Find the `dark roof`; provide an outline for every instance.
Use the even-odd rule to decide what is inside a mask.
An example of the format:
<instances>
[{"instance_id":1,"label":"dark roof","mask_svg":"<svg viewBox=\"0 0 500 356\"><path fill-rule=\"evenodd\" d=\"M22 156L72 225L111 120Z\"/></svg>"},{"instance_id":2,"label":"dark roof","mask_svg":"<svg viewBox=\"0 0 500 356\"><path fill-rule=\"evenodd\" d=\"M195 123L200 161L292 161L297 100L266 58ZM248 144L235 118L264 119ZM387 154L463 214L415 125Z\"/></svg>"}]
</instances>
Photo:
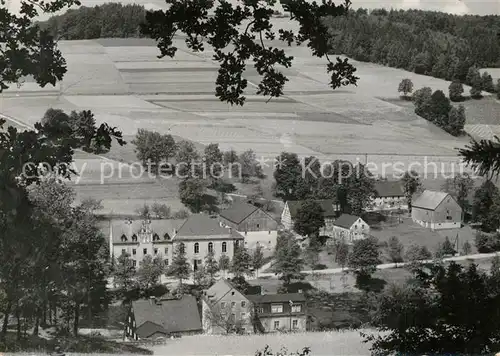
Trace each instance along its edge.
<instances>
[{"instance_id":1,"label":"dark roof","mask_svg":"<svg viewBox=\"0 0 500 356\"><path fill-rule=\"evenodd\" d=\"M412 208L414 207L426 209L431 210L435 210L439 205L449 194L445 192L426 190L412 202Z\"/></svg>"},{"instance_id":2,"label":"dark roof","mask_svg":"<svg viewBox=\"0 0 500 356\"><path fill-rule=\"evenodd\" d=\"M287 293L285 294L275 294L253 295L245 295L249 300L254 303L271 303L290 302L288 301L297 302L304 302L306 299L303 293Z\"/></svg>"},{"instance_id":3,"label":"dark roof","mask_svg":"<svg viewBox=\"0 0 500 356\"><path fill-rule=\"evenodd\" d=\"M402 183L399 181L376 181L374 185L375 185L375 190L377 194L377 197L400 197L404 196L404 192Z\"/></svg>"},{"instance_id":4,"label":"dark roof","mask_svg":"<svg viewBox=\"0 0 500 356\"><path fill-rule=\"evenodd\" d=\"M230 239L244 239L244 237L233 229L228 228L217 216L204 214L194 214L190 216L178 230L175 240L190 239L190 238L205 239L223 238Z\"/></svg>"},{"instance_id":5,"label":"dark roof","mask_svg":"<svg viewBox=\"0 0 500 356\"><path fill-rule=\"evenodd\" d=\"M162 328L154 328L154 332L163 332L167 334L202 330L201 320L196 298L190 295L184 295L181 299L153 300L138 300L132 302L132 307L137 328L147 322L155 324ZM148 337L149 335L138 335L141 337Z\"/></svg>"},{"instance_id":6,"label":"dark roof","mask_svg":"<svg viewBox=\"0 0 500 356\"><path fill-rule=\"evenodd\" d=\"M350 229L355 222L360 218L357 216L346 214L342 214L340 217L333 222L333 225L348 229Z\"/></svg>"},{"instance_id":7,"label":"dark roof","mask_svg":"<svg viewBox=\"0 0 500 356\"><path fill-rule=\"evenodd\" d=\"M220 216L236 224L239 224L254 212L260 208L242 201L233 204L228 208L221 211Z\"/></svg>"},{"instance_id":8,"label":"dark roof","mask_svg":"<svg viewBox=\"0 0 500 356\"><path fill-rule=\"evenodd\" d=\"M332 199L327 199L329 200L315 200L321 207L323 210L323 216L326 218L330 217L334 217L336 215L334 205L336 204L336 200ZM286 203L288 206L291 217L294 219L301 205L304 201L287 201Z\"/></svg>"},{"instance_id":9,"label":"dark roof","mask_svg":"<svg viewBox=\"0 0 500 356\"><path fill-rule=\"evenodd\" d=\"M113 244L118 244L123 243L121 239L123 234L127 239L126 243L132 243L132 235L136 234L138 238L140 232L143 227L143 223L147 223L141 219L134 220L111 220L110 225L113 238ZM165 233L171 238L173 238L176 231L186 221L181 219L162 219L160 220L150 220L149 226L152 234L158 234L160 241L165 239Z\"/></svg>"}]
</instances>

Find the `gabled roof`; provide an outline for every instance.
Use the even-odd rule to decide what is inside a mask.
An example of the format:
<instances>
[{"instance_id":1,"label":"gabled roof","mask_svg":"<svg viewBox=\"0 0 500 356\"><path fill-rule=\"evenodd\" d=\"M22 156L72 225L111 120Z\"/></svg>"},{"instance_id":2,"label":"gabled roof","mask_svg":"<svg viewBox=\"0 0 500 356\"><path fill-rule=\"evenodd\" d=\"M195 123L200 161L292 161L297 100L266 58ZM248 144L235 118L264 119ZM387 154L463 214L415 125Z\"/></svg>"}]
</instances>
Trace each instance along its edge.
<instances>
[{"instance_id":1,"label":"gabled roof","mask_svg":"<svg viewBox=\"0 0 500 356\"><path fill-rule=\"evenodd\" d=\"M283 294L275 294L253 295L245 295L251 302L259 304L260 303L282 303L291 301L294 302L304 302L306 299L303 293L287 293Z\"/></svg>"},{"instance_id":2,"label":"gabled roof","mask_svg":"<svg viewBox=\"0 0 500 356\"><path fill-rule=\"evenodd\" d=\"M195 238L200 239L212 239L216 238L239 239L244 239L244 237L233 229L225 227L217 216L213 215L199 214L192 214L178 230L175 240L191 239Z\"/></svg>"},{"instance_id":3,"label":"gabled roof","mask_svg":"<svg viewBox=\"0 0 500 356\"><path fill-rule=\"evenodd\" d=\"M184 295L181 299L153 300L138 300L132 302L132 307L137 328L147 322L153 323L162 328L166 334L173 333L195 331L202 330L201 320L196 298L190 295ZM162 332L160 328L155 328L155 332ZM141 337L147 337L151 335L138 335Z\"/></svg>"},{"instance_id":4,"label":"gabled roof","mask_svg":"<svg viewBox=\"0 0 500 356\"><path fill-rule=\"evenodd\" d=\"M132 237L135 233L139 239L139 234L143 226L144 220L140 219L134 220L113 220L109 223L112 230L113 240L114 245L122 243L121 239L123 234L127 239L127 243L132 242ZM173 238L176 230L186 221L182 219L162 219L160 220L150 220L149 226L153 234L158 234L160 241L165 239L166 233L171 238Z\"/></svg>"},{"instance_id":5,"label":"gabled roof","mask_svg":"<svg viewBox=\"0 0 500 356\"><path fill-rule=\"evenodd\" d=\"M420 195L416 198L412 204L412 207L416 207L425 209L430 210L435 210L439 205L449 194L445 192L426 190Z\"/></svg>"},{"instance_id":6,"label":"gabled roof","mask_svg":"<svg viewBox=\"0 0 500 356\"><path fill-rule=\"evenodd\" d=\"M236 224L239 224L254 212L260 208L242 201L233 204L228 208L221 211L220 216Z\"/></svg>"},{"instance_id":7,"label":"gabled roof","mask_svg":"<svg viewBox=\"0 0 500 356\"><path fill-rule=\"evenodd\" d=\"M210 301L214 303L218 302L221 299L226 295L233 290L237 292L245 297L229 280L222 278L213 285L208 289L204 293L206 298Z\"/></svg>"},{"instance_id":8,"label":"gabled roof","mask_svg":"<svg viewBox=\"0 0 500 356\"><path fill-rule=\"evenodd\" d=\"M375 185L375 190L377 194L377 197L382 197L380 198L389 197L400 197L404 196L404 192L402 183L399 181L376 181L374 185Z\"/></svg>"},{"instance_id":9,"label":"gabled roof","mask_svg":"<svg viewBox=\"0 0 500 356\"><path fill-rule=\"evenodd\" d=\"M323 215L325 218L334 217L336 214L334 206L336 204L336 200L332 199L327 199L329 200L315 200L321 207L323 210ZM301 204L305 201L288 201L285 203L289 206L288 207L292 220L296 217L297 213L300 208Z\"/></svg>"},{"instance_id":10,"label":"gabled roof","mask_svg":"<svg viewBox=\"0 0 500 356\"><path fill-rule=\"evenodd\" d=\"M333 222L333 225L348 229L350 229L352 226L360 217L348 214L342 214L340 217Z\"/></svg>"}]
</instances>

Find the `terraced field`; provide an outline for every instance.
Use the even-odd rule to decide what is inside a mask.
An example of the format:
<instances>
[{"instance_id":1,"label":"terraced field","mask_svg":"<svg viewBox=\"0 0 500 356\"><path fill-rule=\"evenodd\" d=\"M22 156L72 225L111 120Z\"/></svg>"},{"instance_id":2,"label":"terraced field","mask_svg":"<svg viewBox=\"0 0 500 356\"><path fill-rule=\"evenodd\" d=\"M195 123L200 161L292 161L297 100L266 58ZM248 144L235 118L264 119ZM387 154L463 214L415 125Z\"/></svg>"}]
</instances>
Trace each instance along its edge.
<instances>
[{"instance_id":1,"label":"terraced field","mask_svg":"<svg viewBox=\"0 0 500 356\"><path fill-rule=\"evenodd\" d=\"M418 163L413 169L423 171L424 159L438 164L438 170L447 171L457 163L457 149L467 143L467 138L455 138L415 115L411 109L398 103L397 84L404 78L411 78L416 87L429 86L447 91L449 82L372 64L355 62L360 80L358 85L332 91L328 86L324 60L311 57L306 47L286 47L287 52L295 57L294 67L284 71L290 79L285 88L285 96L266 103L267 98L255 96L255 85L248 86L246 106L239 107L220 102L214 95L214 82L218 66L211 61L211 52L191 53L185 47L180 37L175 44L179 49L176 58L157 59L158 51L153 42L145 39L106 39L83 41L61 41L60 47L68 62L68 72L64 80L54 87L40 88L28 78L22 88L13 87L3 93L0 111L31 125L40 120L45 110L52 107L68 111L87 109L93 110L99 123L106 122L121 129L126 137L132 137L141 128L167 133L205 145L216 141L224 151L232 148L240 152L251 148L260 156L271 158L285 150L295 152L302 156L314 155L324 160L344 159L372 163L371 169L377 173L393 174L394 168L382 170L382 163L390 166L398 163L403 170L413 163ZM496 123L497 107L491 106L482 115L472 115L468 127L482 132L486 130L480 126ZM127 162L134 158L133 148L128 147L114 150L106 157ZM252 84L259 80L255 71L250 68L245 73ZM274 19L280 27L291 27L289 19Z\"/></svg>"}]
</instances>

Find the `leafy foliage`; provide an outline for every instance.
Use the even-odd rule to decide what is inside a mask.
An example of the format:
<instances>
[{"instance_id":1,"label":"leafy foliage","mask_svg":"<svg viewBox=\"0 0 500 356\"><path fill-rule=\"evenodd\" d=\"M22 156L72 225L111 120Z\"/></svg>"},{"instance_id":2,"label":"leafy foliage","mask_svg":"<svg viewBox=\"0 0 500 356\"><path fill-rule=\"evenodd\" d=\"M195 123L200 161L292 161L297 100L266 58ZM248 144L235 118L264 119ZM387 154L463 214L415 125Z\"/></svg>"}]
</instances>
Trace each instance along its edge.
<instances>
[{"instance_id":1,"label":"leafy foliage","mask_svg":"<svg viewBox=\"0 0 500 356\"><path fill-rule=\"evenodd\" d=\"M497 233L493 234L487 234L477 231L475 238L475 246L479 253L489 253L493 252L500 251L500 234Z\"/></svg>"},{"instance_id":2,"label":"leafy foliage","mask_svg":"<svg viewBox=\"0 0 500 356\"><path fill-rule=\"evenodd\" d=\"M448 80L456 79L465 83L468 68L475 64L480 67L497 66L500 55L500 48L497 35L500 29L495 16L476 17L472 16L455 16L451 14L417 10L395 10L373 9L369 14L361 9L357 11L351 10L348 16L329 19L328 24L332 32L338 34L331 40L338 52L360 61L366 61L403 69Z\"/></svg>"},{"instance_id":3,"label":"leafy foliage","mask_svg":"<svg viewBox=\"0 0 500 356\"><path fill-rule=\"evenodd\" d=\"M478 270L476 265L472 264L465 268L453 262L446 266L438 264L418 268L415 273L416 282L400 287L394 286L385 290L378 300L377 309L374 315L374 323L383 334L367 336L367 341L373 341L372 352L383 355L398 353L407 354L486 354L498 349L500 337L500 321L490 316L500 314L500 295L497 288L493 288L495 280Z\"/></svg>"},{"instance_id":4,"label":"leafy foliage","mask_svg":"<svg viewBox=\"0 0 500 356\"><path fill-rule=\"evenodd\" d=\"M398 92L403 93L403 96L407 98L408 94L412 93L413 89L413 83L411 80L411 79L406 78L401 81L398 87Z\"/></svg>"},{"instance_id":5,"label":"leafy foliage","mask_svg":"<svg viewBox=\"0 0 500 356\"><path fill-rule=\"evenodd\" d=\"M243 276L251 274L250 269L252 263L252 259L247 249L243 246L235 246L234 254L230 268L230 272L232 272L236 278L245 277Z\"/></svg>"},{"instance_id":6,"label":"leafy foliage","mask_svg":"<svg viewBox=\"0 0 500 356\"><path fill-rule=\"evenodd\" d=\"M279 279L283 281L285 286L289 285L294 280L301 280L305 277L301 273L304 263L303 259L301 257L301 249L292 233L280 231L278 234L275 250L275 262L273 266L275 273L280 275Z\"/></svg>"},{"instance_id":7,"label":"leafy foliage","mask_svg":"<svg viewBox=\"0 0 500 356\"><path fill-rule=\"evenodd\" d=\"M468 196L474 187L474 183L470 175L466 173L462 173L457 175L452 178L448 178L444 184L443 189L450 194L456 199L458 204L465 210L469 207Z\"/></svg>"},{"instance_id":8,"label":"leafy foliage","mask_svg":"<svg viewBox=\"0 0 500 356\"><path fill-rule=\"evenodd\" d=\"M143 166L150 168L153 173L158 174L160 171L160 163L168 162L171 158L175 156L176 150L176 145L175 141L171 135L163 135L157 132L150 131L143 129L139 129L134 140L131 142L136 146L135 151L137 155L137 159L142 162Z\"/></svg>"},{"instance_id":9,"label":"leafy foliage","mask_svg":"<svg viewBox=\"0 0 500 356\"><path fill-rule=\"evenodd\" d=\"M409 262L424 261L428 260L432 258L432 253L428 250L426 246L411 245L407 250L405 254L405 258L404 259Z\"/></svg>"},{"instance_id":10,"label":"leafy foliage","mask_svg":"<svg viewBox=\"0 0 500 356\"><path fill-rule=\"evenodd\" d=\"M409 171L404 174L401 180L403 184L403 188L405 197L407 202L409 212L411 213L412 207L412 203L413 195L422 189L422 184L419 177L418 173L414 171Z\"/></svg>"},{"instance_id":11,"label":"leafy foliage","mask_svg":"<svg viewBox=\"0 0 500 356\"><path fill-rule=\"evenodd\" d=\"M340 5L325 2L321 5L299 1L289 1L288 8L291 15L290 21L298 21L300 28L298 33L282 29L275 30L270 20L273 12L268 6L274 1L263 1L249 0L236 7L227 2L222 2L215 7L213 17L209 17L209 12L214 6L214 2L210 0L196 1L188 1L168 0L169 9L165 11L147 11L145 22L141 27L142 34L157 41L161 57L175 57L177 49L173 40L175 34L179 32L185 33L187 37L185 41L188 48L196 52L203 52L207 44L214 51L213 60L219 62L220 68L216 83L216 97L231 104L242 105L245 101L244 91L249 83L243 76L248 60L252 59L256 70L261 77L257 94L272 97L282 96L287 77L279 71L278 66L291 67L293 58L286 55L284 50L267 45L265 41L278 39L289 44L307 42L314 56L327 57L327 71L331 76L330 85L333 89L350 84L356 84L358 78L354 76L355 68L345 60L338 58L336 62L330 61L328 55L332 48L329 42L328 29L321 20L324 17L332 17L346 15L350 2Z\"/></svg>"},{"instance_id":12,"label":"leafy foliage","mask_svg":"<svg viewBox=\"0 0 500 356\"><path fill-rule=\"evenodd\" d=\"M294 220L294 231L303 236L310 237L311 239L318 238L319 232L321 228L325 226L325 222L323 214L323 209L316 201L312 200L303 201L297 211L296 216Z\"/></svg>"},{"instance_id":13,"label":"leafy foliage","mask_svg":"<svg viewBox=\"0 0 500 356\"><path fill-rule=\"evenodd\" d=\"M370 237L365 239L357 240L354 242L351 253L349 257L348 265L355 273L358 279L365 279L370 277L375 271L377 265L381 263L378 242L377 238Z\"/></svg>"},{"instance_id":14,"label":"leafy foliage","mask_svg":"<svg viewBox=\"0 0 500 356\"><path fill-rule=\"evenodd\" d=\"M449 96L450 100L456 102L464 100L462 95L464 92L463 84L456 80L453 80L449 86Z\"/></svg>"},{"instance_id":15,"label":"leafy foliage","mask_svg":"<svg viewBox=\"0 0 500 356\"><path fill-rule=\"evenodd\" d=\"M189 263L187 262L185 247L183 243L178 243L175 247L172 262L169 267L167 271L168 274L175 277L179 279L181 286L183 280L188 278L191 272Z\"/></svg>"},{"instance_id":16,"label":"leafy foliage","mask_svg":"<svg viewBox=\"0 0 500 356\"><path fill-rule=\"evenodd\" d=\"M197 178L188 178L181 181L179 185L179 194L181 202L187 207L194 213L198 213L202 211L204 207L203 202L206 186L204 180Z\"/></svg>"},{"instance_id":17,"label":"leafy foliage","mask_svg":"<svg viewBox=\"0 0 500 356\"><path fill-rule=\"evenodd\" d=\"M396 263L403 262L404 247L403 245L396 236L394 236L389 239L388 244L387 251L389 258L391 262Z\"/></svg>"},{"instance_id":18,"label":"leafy foliage","mask_svg":"<svg viewBox=\"0 0 500 356\"><path fill-rule=\"evenodd\" d=\"M481 227L483 231L490 232L496 230L499 226L499 221L496 215L495 203L500 200L500 192L494 183L490 181L486 181L475 191L472 209L472 220L481 223Z\"/></svg>"}]
</instances>

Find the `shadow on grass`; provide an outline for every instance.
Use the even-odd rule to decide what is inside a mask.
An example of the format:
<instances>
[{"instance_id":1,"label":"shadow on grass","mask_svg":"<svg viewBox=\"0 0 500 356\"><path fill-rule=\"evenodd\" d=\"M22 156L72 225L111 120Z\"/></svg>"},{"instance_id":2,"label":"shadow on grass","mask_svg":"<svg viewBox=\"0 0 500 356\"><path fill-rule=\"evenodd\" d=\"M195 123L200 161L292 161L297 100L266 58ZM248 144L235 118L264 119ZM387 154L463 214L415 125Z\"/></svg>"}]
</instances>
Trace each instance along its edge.
<instances>
[{"instance_id":1,"label":"shadow on grass","mask_svg":"<svg viewBox=\"0 0 500 356\"><path fill-rule=\"evenodd\" d=\"M34 336L29 336L21 338L21 340L17 340L15 333L8 333L5 342L0 342L0 352L33 352L37 354L44 353L53 353L58 345L63 353L89 353L126 354L153 355L153 351L134 345L107 340L102 337L96 336L61 337L61 338L49 340Z\"/></svg>"}]
</instances>

